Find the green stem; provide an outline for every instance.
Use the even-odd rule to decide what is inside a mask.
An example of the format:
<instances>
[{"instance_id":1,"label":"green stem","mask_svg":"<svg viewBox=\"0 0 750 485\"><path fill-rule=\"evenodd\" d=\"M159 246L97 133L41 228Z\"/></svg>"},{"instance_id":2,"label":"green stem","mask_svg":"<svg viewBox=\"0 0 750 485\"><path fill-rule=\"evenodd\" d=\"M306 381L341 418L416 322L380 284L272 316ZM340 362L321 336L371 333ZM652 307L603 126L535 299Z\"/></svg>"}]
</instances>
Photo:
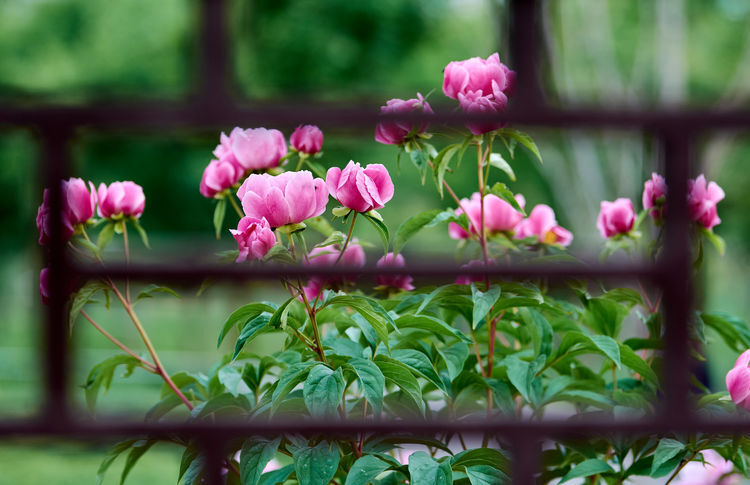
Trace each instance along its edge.
<instances>
[{"instance_id":1,"label":"green stem","mask_svg":"<svg viewBox=\"0 0 750 485\"><path fill-rule=\"evenodd\" d=\"M334 264L335 266L341 260L350 241L358 212L354 212L352 218L351 225L348 232L347 237L341 250Z\"/></svg>"},{"instance_id":2,"label":"green stem","mask_svg":"<svg viewBox=\"0 0 750 485\"><path fill-rule=\"evenodd\" d=\"M485 214L484 193L485 189L484 185L483 168L484 157L482 152L481 145L477 142L478 172L478 186L480 197L480 218L479 239L482 250L485 267L489 266L489 260L487 248L487 244L485 230ZM488 275L485 275L486 291L488 291L490 284Z\"/></svg>"},{"instance_id":3,"label":"green stem","mask_svg":"<svg viewBox=\"0 0 750 485\"><path fill-rule=\"evenodd\" d=\"M682 460L677 468L669 478L665 484L666 485L670 484L679 473L699 452L698 451L694 452L693 452L687 460Z\"/></svg>"},{"instance_id":4,"label":"green stem","mask_svg":"<svg viewBox=\"0 0 750 485\"><path fill-rule=\"evenodd\" d=\"M299 154L299 161L298 163L295 171L300 171L306 160L307 156L306 154L300 153Z\"/></svg>"},{"instance_id":5,"label":"green stem","mask_svg":"<svg viewBox=\"0 0 750 485\"><path fill-rule=\"evenodd\" d=\"M302 283L300 278L298 276L299 293L302 298L310 320L314 336L314 341L320 361L327 364L327 360L323 349L319 330L315 315L315 310L311 306L304 292Z\"/></svg>"},{"instance_id":6,"label":"green stem","mask_svg":"<svg viewBox=\"0 0 750 485\"><path fill-rule=\"evenodd\" d=\"M228 194L227 197L229 199L231 204L238 215L241 218L245 217L245 215L232 194Z\"/></svg>"},{"instance_id":7,"label":"green stem","mask_svg":"<svg viewBox=\"0 0 750 485\"><path fill-rule=\"evenodd\" d=\"M128 237L126 221L122 220L121 224L123 235L124 249L126 264L126 266L129 266L130 260L129 242ZM130 287L129 278L126 278L125 285L126 283L126 300L129 305L131 301L130 294Z\"/></svg>"},{"instance_id":8,"label":"green stem","mask_svg":"<svg viewBox=\"0 0 750 485\"><path fill-rule=\"evenodd\" d=\"M152 364L141 357L105 330L99 325L81 308L80 312L83 317L93 326L109 340L125 352L140 361L143 366L150 372L154 373L158 373L156 367Z\"/></svg>"}]
</instances>

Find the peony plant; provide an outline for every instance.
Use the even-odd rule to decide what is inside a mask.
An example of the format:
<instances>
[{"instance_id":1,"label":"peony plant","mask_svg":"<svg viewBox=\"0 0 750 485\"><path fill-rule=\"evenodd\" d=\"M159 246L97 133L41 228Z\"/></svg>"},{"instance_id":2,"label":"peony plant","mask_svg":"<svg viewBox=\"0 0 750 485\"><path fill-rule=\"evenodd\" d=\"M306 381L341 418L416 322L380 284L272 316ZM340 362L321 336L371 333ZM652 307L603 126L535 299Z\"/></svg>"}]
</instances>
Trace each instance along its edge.
<instances>
[{"instance_id":1,"label":"peony plant","mask_svg":"<svg viewBox=\"0 0 750 485\"><path fill-rule=\"evenodd\" d=\"M231 444L224 458L224 478L230 484L364 485L456 483L480 485L509 483L512 468L509 443L491 434L418 436L408 433L408 422L609 418L635 419L652 415L660 405L663 334L660 291L635 281L633 286L609 287L601 282L570 281L552 289L543 278L509 279L481 273L502 262L586 264L568 253L574 235L558 223L554 210L542 200L527 212L527 199L499 180L516 181L512 166L521 147L541 161L540 151L530 136L501 121L467 122L467 132L444 134L450 142L439 150L429 143L428 120L404 123L388 120L376 126L375 140L408 155L424 184L429 174L439 194L451 199L442 207L411 215L394 230L377 211L391 203L397 189L385 164L333 161L327 171L321 163L323 132L314 125L298 125L288 147L280 130L234 128L227 137L223 132L198 185L198 192L216 203L213 224L220 237L229 203L238 218L230 232L238 246L227 259L249 267L270 263L279 269L279 300L246 302L217 325L218 345L230 338L234 349L201 374L165 369L134 306L137 299L175 291L161 286L147 286L133 299L129 282L121 286L109 278L87 282L70 295L70 326L81 316L122 352L94 366L83 386L90 412L118 369L151 373L164 382L162 397L144 417L148 422L176 419L210 424L221 417L247 423L296 421L405 422L403 434L249 436ZM665 483L732 483L741 474L747 476L748 438L709 434L612 437L604 431L586 442L569 440L543 444L539 483L562 483L578 478L590 483L620 484L637 476L664 477ZM134 227L148 244L141 222L146 200L141 187L130 181L98 185L72 178L63 184L63 235L73 256L103 265L107 245L117 235L123 236L125 255L129 261L128 226ZM618 251L655 259L660 254L664 217L668 217L665 180L655 173L644 184L641 212L627 197L603 202L595 226L604 240L603 259ZM449 63L444 72L443 93L467 113L501 113L510 101L515 74L494 55ZM419 281L409 275L404 248L421 229L443 225L446 244L456 244L467 272L452 281ZM700 416L745 416L750 388L749 349L726 377L728 391L712 392L697 380L691 393ZM688 203L699 267L705 239L723 251L723 242L714 232L724 191L701 175L688 184ZM117 340L87 312L99 293L123 306L143 341L145 355ZM750 329L742 320L717 312L698 312L691 324L696 356L705 342L704 327L713 328L738 353L750 347ZM186 484L201 483L204 470L199 446L177 437L169 442L184 449L182 465L174 474ZM129 454L121 478L159 438L145 437L116 444L99 469L100 479L119 454ZM419 93L415 99L391 99L381 110L387 114L432 114L431 106ZM379 233L384 250L375 257L366 253L367 243L353 236L356 221L368 221ZM448 173L476 170L476 192L459 195L451 186ZM279 347L251 353L249 343L264 332L281 335ZM41 245L48 243L50 212L47 191L37 217ZM368 257L385 272L371 281L356 276ZM300 265L311 271L309 278L287 277L284 265ZM39 274L42 301L49 299L47 269ZM476 153L476 164L457 165L469 150Z\"/></svg>"}]
</instances>

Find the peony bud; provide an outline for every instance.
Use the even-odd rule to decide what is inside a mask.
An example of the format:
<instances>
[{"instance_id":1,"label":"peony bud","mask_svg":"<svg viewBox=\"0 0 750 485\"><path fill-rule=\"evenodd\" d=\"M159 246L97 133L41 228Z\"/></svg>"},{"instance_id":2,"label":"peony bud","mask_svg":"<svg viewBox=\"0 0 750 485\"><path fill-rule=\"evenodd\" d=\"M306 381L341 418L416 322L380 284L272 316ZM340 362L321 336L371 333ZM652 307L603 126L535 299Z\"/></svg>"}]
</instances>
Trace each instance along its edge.
<instances>
[{"instance_id":1,"label":"peony bud","mask_svg":"<svg viewBox=\"0 0 750 485\"><path fill-rule=\"evenodd\" d=\"M397 121L380 122L377 126L375 133L375 140L381 143L386 144L400 145L404 142L409 134L413 132L415 134L422 133L428 128L428 123L424 122L417 126L409 122ZM420 110L428 114L433 114L433 111L428 103L424 99L420 93L417 93L417 99L412 98L408 100L396 99L388 100L386 106L381 106L381 114L402 114Z\"/></svg>"},{"instance_id":2,"label":"peony bud","mask_svg":"<svg viewBox=\"0 0 750 485\"><path fill-rule=\"evenodd\" d=\"M265 218L257 219L250 217L244 217L239 221L237 230L229 230L238 244L239 254L235 262L240 263L250 259L262 259L276 243L276 239L273 231Z\"/></svg>"},{"instance_id":3,"label":"peony bud","mask_svg":"<svg viewBox=\"0 0 750 485\"><path fill-rule=\"evenodd\" d=\"M364 169L357 163L350 161L343 171L337 167L331 167L327 173L326 182L330 195L344 206L358 212L367 212L374 209L380 209L391 199L394 193L394 187L387 169L381 164L369 164Z\"/></svg>"},{"instance_id":4,"label":"peony bud","mask_svg":"<svg viewBox=\"0 0 750 485\"><path fill-rule=\"evenodd\" d=\"M36 218L36 225L39 232L39 237L38 241L40 245L45 245L50 241L52 217L49 198L50 196L49 188L43 191L43 203L39 206ZM73 225L70 220L69 211L65 210L61 215L62 229L61 227L63 241L69 239L74 233ZM63 192L63 199L65 199L65 193Z\"/></svg>"},{"instance_id":5,"label":"peony bud","mask_svg":"<svg viewBox=\"0 0 750 485\"><path fill-rule=\"evenodd\" d=\"M649 210L650 215L655 221L659 222L663 219L664 213L664 206L666 201L667 187L664 178L656 173L652 173L651 179L644 182L644 189L642 197L642 202L644 210Z\"/></svg>"},{"instance_id":6,"label":"peony bud","mask_svg":"<svg viewBox=\"0 0 750 485\"><path fill-rule=\"evenodd\" d=\"M465 95L469 92L476 92L480 97L500 92L507 96L511 93L516 74L500 62L498 53L494 53L485 60L479 57L475 57L462 61L454 61L449 63L444 70L444 76L443 91L445 95L453 99L459 99L460 94Z\"/></svg>"},{"instance_id":7,"label":"peony bud","mask_svg":"<svg viewBox=\"0 0 750 485\"><path fill-rule=\"evenodd\" d=\"M722 219L718 218L716 204L725 197L724 191L714 182L707 183L703 174L702 174L694 180L688 180L688 208L690 218L698 223L707 229L711 229L720 223Z\"/></svg>"},{"instance_id":8,"label":"peony bud","mask_svg":"<svg viewBox=\"0 0 750 485\"><path fill-rule=\"evenodd\" d=\"M407 275L378 275L375 280L377 285L406 291L410 291L415 288L412 284L413 278ZM403 255L399 254L394 257L393 253L389 252L378 260L376 264L377 267L395 267L400 268L405 266L405 261Z\"/></svg>"},{"instance_id":9,"label":"peony bud","mask_svg":"<svg viewBox=\"0 0 750 485\"><path fill-rule=\"evenodd\" d=\"M324 212L328 201L328 195L325 182L319 178L314 179L310 171L301 171L297 172L286 172L274 177L268 174L251 174L238 190L237 195L241 202L245 215L257 219L266 219L272 228L277 228L289 224L300 223L309 218L318 216Z\"/></svg>"},{"instance_id":10,"label":"peony bud","mask_svg":"<svg viewBox=\"0 0 750 485\"><path fill-rule=\"evenodd\" d=\"M573 239L573 235L566 229L558 225L556 221L553 209L544 204L539 204L533 209L528 217L520 222L516 228L515 239L524 239L530 237L536 237L538 243L549 244L555 244L563 246L569 246Z\"/></svg>"},{"instance_id":11,"label":"peony bud","mask_svg":"<svg viewBox=\"0 0 750 485\"><path fill-rule=\"evenodd\" d=\"M631 199L623 198L617 198L614 202L602 201L600 207L600 212L597 219L597 226L602 237L606 239L621 234L625 234L631 231L633 227L636 217Z\"/></svg>"},{"instance_id":12,"label":"peony bud","mask_svg":"<svg viewBox=\"0 0 750 485\"><path fill-rule=\"evenodd\" d=\"M131 181L127 181L121 182L117 181L112 183L108 186L101 182L98 188L98 213L100 217L111 219L115 219L123 217L128 217L139 218L143 213L145 206L145 197L142 187Z\"/></svg>"},{"instance_id":13,"label":"peony bud","mask_svg":"<svg viewBox=\"0 0 750 485\"><path fill-rule=\"evenodd\" d=\"M726 374L726 385L732 399L736 405L750 411L750 369L748 365L750 362L750 350L745 350L738 358L733 368Z\"/></svg>"},{"instance_id":14,"label":"peony bud","mask_svg":"<svg viewBox=\"0 0 750 485\"><path fill-rule=\"evenodd\" d=\"M484 230L489 233L503 232L512 231L523 218L522 214L506 201L493 194L488 194L484 196ZM481 226L481 215L482 209L479 194L475 194L470 202L464 207L467 212L467 216L471 222L471 229L476 232Z\"/></svg>"},{"instance_id":15,"label":"peony bud","mask_svg":"<svg viewBox=\"0 0 750 485\"><path fill-rule=\"evenodd\" d=\"M62 181L63 200L68 218L72 225L83 224L93 217L96 205L96 192L92 183L88 181L88 187L82 179L78 178L70 178L69 181Z\"/></svg>"},{"instance_id":16,"label":"peony bud","mask_svg":"<svg viewBox=\"0 0 750 485\"><path fill-rule=\"evenodd\" d=\"M242 168L228 161L212 160L204 170L200 186L200 192L204 197L213 198L218 194L230 188L237 183L243 174Z\"/></svg>"},{"instance_id":17,"label":"peony bud","mask_svg":"<svg viewBox=\"0 0 750 485\"><path fill-rule=\"evenodd\" d=\"M273 129L260 128L244 130L236 126L228 136L221 134L221 142L213 152L219 161L224 161L232 163L240 167L242 171L264 170L278 166L281 158L287 154L287 146L283 135L280 131Z\"/></svg>"},{"instance_id":18,"label":"peony bud","mask_svg":"<svg viewBox=\"0 0 750 485\"><path fill-rule=\"evenodd\" d=\"M293 148L302 153L313 155L317 153L321 150L323 142L323 132L316 125L300 125L295 129L290 138L290 142Z\"/></svg>"}]
</instances>

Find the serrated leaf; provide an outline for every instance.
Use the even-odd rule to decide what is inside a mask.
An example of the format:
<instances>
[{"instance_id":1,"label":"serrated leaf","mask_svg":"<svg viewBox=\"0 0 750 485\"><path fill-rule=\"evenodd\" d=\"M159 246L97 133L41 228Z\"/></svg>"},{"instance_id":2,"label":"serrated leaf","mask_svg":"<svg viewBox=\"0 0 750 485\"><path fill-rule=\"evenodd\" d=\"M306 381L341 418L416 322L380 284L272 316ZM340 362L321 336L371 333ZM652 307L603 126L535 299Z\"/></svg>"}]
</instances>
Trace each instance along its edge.
<instances>
[{"instance_id":1,"label":"serrated leaf","mask_svg":"<svg viewBox=\"0 0 750 485\"><path fill-rule=\"evenodd\" d=\"M432 458L425 451L419 451L409 455L409 463L408 467L410 476L410 484L415 485L452 485L453 481L453 474L451 469L449 459L441 463Z\"/></svg>"},{"instance_id":2,"label":"serrated leaf","mask_svg":"<svg viewBox=\"0 0 750 485\"><path fill-rule=\"evenodd\" d=\"M331 419L336 417L338 405L341 403L343 394L346 384L344 380L341 368L334 371L325 365L321 364L312 368L304 382L303 391L304 402L310 414L314 418L318 418Z\"/></svg>"},{"instance_id":3,"label":"serrated leaf","mask_svg":"<svg viewBox=\"0 0 750 485\"><path fill-rule=\"evenodd\" d=\"M559 482L561 484L575 478L582 478L603 473L614 472L611 466L599 459L588 459L578 464L567 473Z\"/></svg>"},{"instance_id":4,"label":"serrated leaf","mask_svg":"<svg viewBox=\"0 0 750 485\"><path fill-rule=\"evenodd\" d=\"M307 447L299 448L293 452L294 464L299 485L327 485L334 476L338 467L340 456L339 450L337 445L326 441L322 441L314 447Z\"/></svg>"},{"instance_id":5,"label":"serrated leaf","mask_svg":"<svg viewBox=\"0 0 750 485\"><path fill-rule=\"evenodd\" d=\"M351 358L348 362L353 368L359 379L365 399L373 408L373 415L380 416L382 409L383 398L385 383L385 378L379 367L372 361L362 358Z\"/></svg>"},{"instance_id":6,"label":"serrated leaf","mask_svg":"<svg viewBox=\"0 0 750 485\"><path fill-rule=\"evenodd\" d=\"M213 217L213 223L217 239L220 239L221 232L222 230L225 217L227 202L226 198L221 198L223 199L219 199L215 207ZM232 197L231 193L229 196Z\"/></svg>"},{"instance_id":7,"label":"serrated leaf","mask_svg":"<svg viewBox=\"0 0 750 485\"><path fill-rule=\"evenodd\" d=\"M377 457L370 455L364 455L358 459L352 466L347 476L345 485L368 485L381 473L390 468L390 465Z\"/></svg>"},{"instance_id":8,"label":"serrated leaf","mask_svg":"<svg viewBox=\"0 0 750 485\"><path fill-rule=\"evenodd\" d=\"M270 440L264 437L256 436L244 441L240 454L240 477L242 485L257 485L260 480L263 470L275 455L281 441L281 438Z\"/></svg>"}]
</instances>

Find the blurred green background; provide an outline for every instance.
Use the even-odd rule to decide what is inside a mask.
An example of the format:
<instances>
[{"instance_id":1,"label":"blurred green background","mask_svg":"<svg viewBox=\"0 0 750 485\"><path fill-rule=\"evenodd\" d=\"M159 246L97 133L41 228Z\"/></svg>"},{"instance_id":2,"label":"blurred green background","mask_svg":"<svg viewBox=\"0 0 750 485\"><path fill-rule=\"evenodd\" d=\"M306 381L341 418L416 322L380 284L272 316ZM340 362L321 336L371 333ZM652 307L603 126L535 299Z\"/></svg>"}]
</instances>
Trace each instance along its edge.
<instances>
[{"instance_id":1,"label":"blurred green background","mask_svg":"<svg viewBox=\"0 0 750 485\"><path fill-rule=\"evenodd\" d=\"M227 12L234 86L239 102L272 102L276 99L368 103L375 109L389 98L431 93L429 100L436 109L454 109L454 103L441 95L442 69L448 62L498 52L508 65L507 12L503 0L240 0L228 2ZM742 0L548 0L542 9L543 81L549 101L566 106L587 105L610 107L747 106L750 98L750 3ZM184 0L101 2L93 0L0 0L0 103L14 105L53 103L76 104L112 99L180 100L190 96L198 76L199 2ZM131 179L144 186L148 205L142 220L152 239L151 253L135 243L137 258L187 262L233 246L226 233L218 243L212 236L212 203L197 193L201 174L224 126L211 131L145 130L103 131L94 126L76 133L73 174L98 182ZM42 260L34 220L41 193L37 140L28 127L0 126L0 216L4 233L0 241L0 297L4 318L0 328L0 419L31 415L39 405L41 378L38 366L41 308L37 287ZM519 181L513 183L501 174L492 177L525 194L530 207L543 202L555 207L560 223L574 232L573 253L594 259L602 245L594 224L600 200L631 196L639 207L643 180L659 167L658 152L647 133L526 129L540 145L544 166L521 152L513 163ZM728 195L718 208L723 221L716 231L728 241L724 259L709 252L696 297L703 309L728 311L747 319L750 303L746 295L750 199L745 196L750 180L744 165L750 157L748 133L716 133L699 140L702 155L692 170L720 183ZM140 313L169 370L207 371L221 356L213 343L222 320L243 301L272 295L270 288L250 285L239 287L217 286L198 299L189 288L180 301L164 297L141 304ZM325 125L324 166L344 166L348 160L387 164L398 191L383 213L391 230L415 211L453 205L440 199L429 179L423 188L407 158L397 172L395 148L374 143L372 131ZM105 445L20 440L0 443L0 483L93 483ZM102 412L126 413L137 420L158 398L160 380L137 373L126 380L116 377L111 390L100 401ZM75 385L82 384L92 364L116 353L113 347L82 321L73 331ZM166 447L148 454L133 472L132 483L161 483L175 479L180 450ZM425 231L405 248L407 259L452 257L455 245L442 226ZM140 349L137 337L121 312L92 309L92 314L124 342ZM710 334L712 387L723 391L723 377L736 357ZM475 183L470 160L448 178L460 196L470 196ZM379 241L368 227L358 226L357 236L375 243L368 256L376 259ZM82 389L73 388L73 393L84 414ZM288 136L297 123L278 127ZM258 341L257 348L276 345L274 341ZM450 139L434 137L438 149ZM115 483L116 466L105 483ZM109 253L119 258L116 244Z\"/></svg>"}]
</instances>

